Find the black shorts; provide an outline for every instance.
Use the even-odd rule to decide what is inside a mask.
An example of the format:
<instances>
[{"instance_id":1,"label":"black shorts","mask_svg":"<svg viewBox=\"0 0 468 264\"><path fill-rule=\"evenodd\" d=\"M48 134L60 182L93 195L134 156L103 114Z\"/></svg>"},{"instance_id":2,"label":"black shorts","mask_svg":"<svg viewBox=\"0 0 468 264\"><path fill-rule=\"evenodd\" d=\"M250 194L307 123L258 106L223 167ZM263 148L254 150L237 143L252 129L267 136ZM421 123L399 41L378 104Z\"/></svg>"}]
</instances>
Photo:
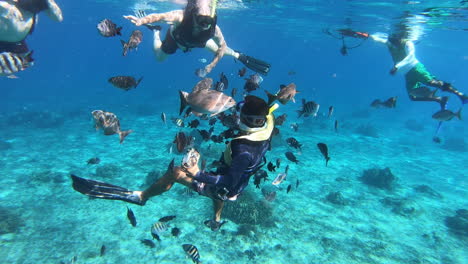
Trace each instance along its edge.
<instances>
[{"instance_id":1,"label":"black shorts","mask_svg":"<svg viewBox=\"0 0 468 264\"><path fill-rule=\"evenodd\" d=\"M166 35L165 39L162 42L161 49L164 53L169 54L174 54L178 48L177 42L175 41L170 32L170 29L168 29Z\"/></svg>"},{"instance_id":2,"label":"black shorts","mask_svg":"<svg viewBox=\"0 0 468 264\"><path fill-rule=\"evenodd\" d=\"M17 42L4 42L0 41L0 53L3 52L8 52L20 54L29 52L29 50L25 41L24 39L23 41Z\"/></svg>"}]
</instances>

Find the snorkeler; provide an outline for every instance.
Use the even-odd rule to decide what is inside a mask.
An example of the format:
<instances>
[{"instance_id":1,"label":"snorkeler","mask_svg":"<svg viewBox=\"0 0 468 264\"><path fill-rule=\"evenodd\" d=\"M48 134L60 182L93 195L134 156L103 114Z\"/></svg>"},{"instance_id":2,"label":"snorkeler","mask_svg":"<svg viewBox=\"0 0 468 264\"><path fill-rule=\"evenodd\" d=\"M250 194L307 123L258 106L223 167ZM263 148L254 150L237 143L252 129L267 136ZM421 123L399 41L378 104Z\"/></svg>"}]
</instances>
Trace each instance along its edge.
<instances>
[{"instance_id":1,"label":"snorkeler","mask_svg":"<svg viewBox=\"0 0 468 264\"><path fill-rule=\"evenodd\" d=\"M61 10L54 0L12 0L10 1L0 1L0 52L8 52L20 54L25 53L29 51L25 41L26 37L33 32L37 19L37 15L44 10L48 16L52 19L59 22L63 20L62 12Z\"/></svg>"},{"instance_id":2,"label":"snorkeler","mask_svg":"<svg viewBox=\"0 0 468 264\"><path fill-rule=\"evenodd\" d=\"M145 25L153 31L154 35L153 48L158 61L164 61L168 55L175 53L177 49L187 52L194 48L205 48L215 54L213 60L203 69L197 69L196 74L200 77L204 77L210 73L224 55L229 55L242 62L245 66L254 71L266 75L270 69L270 64L235 51L228 47L226 43L220 28L217 24L216 5L217 0L189 0L184 10L176 10L164 13L155 13L140 17L128 15L123 17L138 26ZM167 31L165 39L161 42L160 33L161 27L151 24L155 22L164 22L171 25L169 30Z\"/></svg>"},{"instance_id":3,"label":"snorkeler","mask_svg":"<svg viewBox=\"0 0 468 264\"><path fill-rule=\"evenodd\" d=\"M414 41L417 41L422 32L421 23L410 26L400 23L394 33L387 37L386 34L378 33L369 35L375 41L387 44L387 46L394 62L394 66L390 71L391 76L399 72L405 73L406 87L410 100L415 101L433 101L439 103L442 109L445 109L448 100L447 96L442 97L434 96L437 90L431 91L427 86L437 88L445 92L453 93L459 97L463 104L468 103L468 96L455 89L450 83L439 80L429 73L423 64L416 58Z\"/></svg>"},{"instance_id":4,"label":"snorkeler","mask_svg":"<svg viewBox=\"0 0 468 264\"><path fill-rule=\"evenodd\" d=\"M214 215L213 219L203 222L214 231L218 230L225 222L220 219L225 200L236 200L238 196L247 186L250 178L266 163L265 154L270 148L270 141L274 127L274 117L272 112L278 107L277 103L270 107L263 99L250 95L245 97L245 101L237 106L240 110L240 121L239 126L240 134L228 144L220 160L222 165L214 172L199 171L198 162L200 155L195 149L189 150L180 167L174 167L174 159L170 164L165 174L147 189L143 191L133 191L107 183L81 178L72 174L73 187L76 191L92 197L104 199L119 200L140 205L144 205L149 198L159 195L169 190L176 182L182 184L204 196L211 198L213 202Z\"/></svg>"}]
</instances>

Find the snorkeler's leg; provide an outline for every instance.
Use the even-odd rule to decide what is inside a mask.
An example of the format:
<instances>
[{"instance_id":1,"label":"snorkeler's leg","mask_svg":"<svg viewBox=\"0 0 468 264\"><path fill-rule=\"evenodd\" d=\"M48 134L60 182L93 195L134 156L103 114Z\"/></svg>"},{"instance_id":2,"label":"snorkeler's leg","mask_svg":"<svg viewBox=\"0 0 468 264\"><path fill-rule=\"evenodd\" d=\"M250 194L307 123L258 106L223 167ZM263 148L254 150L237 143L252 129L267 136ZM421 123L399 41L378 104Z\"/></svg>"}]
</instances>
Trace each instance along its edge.
<instances>
[{"instance_id":1,"label":"snorkeler's leg","mask_svg":"<svg viewBox=\"0 0 468 264\"><path fill-rule=\"evenodd\" d=\"M458 96L462 102L464 104L468 103L468 96L465 94L459 91L455 88L449 83L442 81L434 79L430 81L429 85L436 87L441 89L442 91L447 92L454 94Z\"/></svg>"},{"instance_id":2,"label":"snorkeler's leg","mask_svg":"<svg viewBox=\"0 0 468 264\"><path fill-rule=\"evenodd\" d=\"M176 176L175 172L176 172L174 165L174 160L172 160L167 169L164 175L160 178L148 188L142 192L141 191L140 198L144 201L148 200L151 197L159 195L169 190L173 185L176 181Z\"/></svg>"},{"instance_id":3,"label":"snorkeler's leg","mask_svg":"<svg viewBox=\"0 0 468 264\"><path fill-rule=\"evenodd\" d=\"M214 219L216 222L220 222L221 218L222 211L224 206L224 201L216 199L213 199L214 218Z\"/></svg>"},{"instance_id":4,"label":"snorkeler's leg","mask_svg":"<svg viewBox=\"0 0 468 264\"><path fill-rule=\"evenodd\" d=\"M162 43L160 35L160 28L158 29L153 29L154 38L153 41L153 50L155 54L157 60L161 62L165 60L166 59L168 54L167 54L161 49Z\"/></svg>"}]
</instances>

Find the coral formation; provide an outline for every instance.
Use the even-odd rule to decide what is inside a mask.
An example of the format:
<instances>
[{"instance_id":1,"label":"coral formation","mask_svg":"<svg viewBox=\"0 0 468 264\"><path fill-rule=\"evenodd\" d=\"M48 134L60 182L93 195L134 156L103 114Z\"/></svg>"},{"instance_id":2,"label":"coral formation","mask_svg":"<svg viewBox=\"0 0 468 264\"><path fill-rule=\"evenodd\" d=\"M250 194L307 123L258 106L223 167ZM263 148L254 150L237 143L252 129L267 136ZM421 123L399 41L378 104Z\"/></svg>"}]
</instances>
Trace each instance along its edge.
<instances>
[{"instance_id":1,"label":"coral formation","mask_svg":"<svg viewBox=\"0 0 468 264\"><path fill-rule=\"evenodd\" d=\"M226 202L224 208L223 213L226 218L238 224L264 225L268 225L271 220L273 212L271 207L265 202L256 200L250 191L244 191L243 195L238 198L235 202Z\"/></svg>"},{"instance_id":2,"label":"coral formation","mask_svg":"<svg viewBox=\"0 0 468 264\"><path fill-rule=\"evenodd\" d=\"M15 211L15 209L3 207L0 207L0 235L6 234L9 233L16 233L23 225L24 227L24 220L21 218L19 213Z\"/></svg>"},{"instance_id":3,"label":"coral formation","mask_svg":"<svg viewBox=\"0 0 468 264\"><path fill-rule=\"evenodd\" d=\"M395 186L395 183L397 179L392 173L388 167L384 169L373 168L364 171L362 176L358 178L361 181L365 184L368 185L382 189L391 190L393 190Z\"/></svg>"},{"instance_id":4,"label":"coral formation","mask_svg":"<svg viewBox=\"0 0 468 264\"><path fill-rule=\"evenodd\" d=\"M345 199L341 193L342 192L336 191L338 192L331 192L326 196L326 200L331 203L338 205L347 205L348 203L349 202Z\"/></svg>"},{"instance_id":5,"label":"coral formation","mask_svg":"<svg viewBox=\"0 0 468 264\"><path fill-rule=\"evenodd\" d=\"M393 213L403 216L408 217L414 216L421 211L420 207L418 205L415 201L409 199L403 198L402 198L387 197L381 200L380 200L382 204L391 208Z\"/></svg>"},{"instance_id":6,"label":"coral formation","mask_svg":"<svg viewBox=\"0 0 468 264\"><path fill-rule=\"evenodd\" d=\"M444 197L439 193L427 185L418 185L413 187L413 189L417 192L422 193L433 198L435 198L440 199Z\"/></svg>"},{"instance_id":7,"label":"coral formation","mask_svg":"<svg viewBox=\"0 0 468 264\"><path fill-rule=\"evenodd\" d=\"M447 217L445 219L445 225L454 233L461 236L468 237L468 210L466 209L460 209L456 211L456 215L455 216Z\"/></svg>"}]
</instances>

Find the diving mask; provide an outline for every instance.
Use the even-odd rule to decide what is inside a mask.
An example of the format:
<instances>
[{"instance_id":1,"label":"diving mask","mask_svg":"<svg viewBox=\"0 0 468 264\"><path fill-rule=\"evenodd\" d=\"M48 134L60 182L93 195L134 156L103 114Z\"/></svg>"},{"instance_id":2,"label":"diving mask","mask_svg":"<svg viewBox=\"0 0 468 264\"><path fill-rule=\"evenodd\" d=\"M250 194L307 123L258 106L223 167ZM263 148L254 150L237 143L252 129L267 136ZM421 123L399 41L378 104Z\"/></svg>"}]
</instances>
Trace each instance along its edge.
<instances>
[{"instance_id":1,"label":"diving mask","mask_svg":"<svg viewBox=\"0 0 468 264\"><path fill-rule=\"evenodd\" d=\"M194 17L194 21L196 25L200 26L201 28L206 29L210 28L214 22L214 18L210 16L200 15L195 15Z\"/></svg>"}]
</instances>

